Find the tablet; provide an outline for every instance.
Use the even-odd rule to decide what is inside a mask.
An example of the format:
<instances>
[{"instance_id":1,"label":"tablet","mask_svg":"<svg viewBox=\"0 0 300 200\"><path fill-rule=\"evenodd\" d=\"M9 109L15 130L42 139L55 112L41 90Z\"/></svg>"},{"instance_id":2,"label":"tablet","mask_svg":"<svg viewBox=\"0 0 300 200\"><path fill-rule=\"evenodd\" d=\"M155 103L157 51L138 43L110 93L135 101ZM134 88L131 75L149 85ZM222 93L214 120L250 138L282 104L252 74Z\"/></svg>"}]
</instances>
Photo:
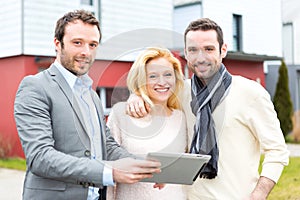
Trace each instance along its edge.
<instances>
[{"instance_id":1,"label":"tablet","mask_svg":"<svg viewBox=\"0 0 300 200\"><path fill-rule=\"evenodd\" d=\"M142 179L141 182L165 183L180 184L190 185L194 182L205 165L209 161L211 157L210 155L193 154L185 153L166 153L152 152L147 154L147 158L157 160L161 162L161 173L153 174L153 178Z\"/></svg>"}]
</instances>

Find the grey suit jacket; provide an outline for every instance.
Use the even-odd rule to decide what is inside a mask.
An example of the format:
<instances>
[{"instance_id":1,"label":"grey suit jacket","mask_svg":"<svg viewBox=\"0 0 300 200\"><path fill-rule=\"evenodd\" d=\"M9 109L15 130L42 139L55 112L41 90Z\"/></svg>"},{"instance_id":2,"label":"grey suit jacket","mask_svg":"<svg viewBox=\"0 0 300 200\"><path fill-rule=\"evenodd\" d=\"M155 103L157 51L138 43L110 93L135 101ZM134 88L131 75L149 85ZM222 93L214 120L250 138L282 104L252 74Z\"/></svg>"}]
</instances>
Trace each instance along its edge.
<instances>
[{"instance_id":1,"label":"grey suit jacket","mask_svg":"<svg viewBox=\"0 0 300 200\"><path fill-rule=\"evenodd\" d=\"M78 104L74 97L71 89L59 70L53 64L50 68L33 76L28 76L23 79L17 92L14 108L15 119L19 135L26 158L27 166L27 170L24 184L23 199L30 200L36 199L40 200L47 199L87 199L88 186L102 187L102 174L104 165L102 160L98 159L90 159L91 146L89 138L85 128ZM100 121L102 142L101 143L103 160L114 160L131 155L119 146L111 136L109 130L106 126L100 100L94 91L92 95L95 103Z\"/></svg>"}]
</instances>

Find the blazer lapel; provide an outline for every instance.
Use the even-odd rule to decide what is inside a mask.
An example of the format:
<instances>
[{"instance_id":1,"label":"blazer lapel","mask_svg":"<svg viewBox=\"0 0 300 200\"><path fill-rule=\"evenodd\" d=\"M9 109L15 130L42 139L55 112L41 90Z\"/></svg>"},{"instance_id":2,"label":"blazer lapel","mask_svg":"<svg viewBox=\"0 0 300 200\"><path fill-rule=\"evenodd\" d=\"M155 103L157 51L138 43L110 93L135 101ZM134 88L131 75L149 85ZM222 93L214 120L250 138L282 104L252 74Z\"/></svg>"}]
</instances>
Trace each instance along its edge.
<instances>
[{"instance_id":1,"label":"blazer lapel","mask_svg":"<svg viewBox=\"0 0 300 200\"><path fill-rule=\"evenodd\" d=\"M53 79L58 84L60 88L67 98L70 104L73 109L76 116L79 120L75 120L75 126L80 125L81 125L84 131L77 131L80 138L86 148L90 147L90 141L86 139L83 138L86 138L88 136L87 131L87 129L84 123L84 119L77 101L73 94L73 92L69 85L65 79L59 71L55 66L53 63L48 70L49 73ZM76 123L77 121L77 125Z\"/></svg>"},{"instance_id":2,"label":"blazer lapel","mask_svg":"<svg viewBox=\"0 0 300 200\"><path fill-rule=\"evenodd\" d=\"M102 146L102 157L104 161L107 157L106 150L106 122L105 118L103 114L104 113L103 111L101 102L99 98L95 92L91 92L91 95L93 99L97 112L99 120L100 128L101 129L100 131L102 139L101 138L102 143L101 148Z\"/></svg>"},{"instance_id":3,"label":"blazer lapel","mask_svg":"<svg viewBox=\"0 0 300 200\"><path fill-rule=\"evenodd\" d=\"M71 104L73 103L73 94L72 90L65 79L59 71L55 66L53 63L48 70L48 71L50 75L53 79L54 81L58 83L59 86L66 96Z\"/></svg>"}]
</instances>

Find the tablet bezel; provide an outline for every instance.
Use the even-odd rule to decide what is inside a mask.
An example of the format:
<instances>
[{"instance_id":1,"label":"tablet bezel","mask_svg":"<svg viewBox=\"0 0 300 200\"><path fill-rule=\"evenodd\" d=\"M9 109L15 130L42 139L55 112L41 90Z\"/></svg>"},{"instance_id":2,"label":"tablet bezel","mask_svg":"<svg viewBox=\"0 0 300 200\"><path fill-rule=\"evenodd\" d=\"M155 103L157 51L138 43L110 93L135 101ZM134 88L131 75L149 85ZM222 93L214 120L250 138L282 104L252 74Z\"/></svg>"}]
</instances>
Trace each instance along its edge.
<instances>
[{"instance_id":1,"label":"tablet bezel","mask_svg":"<svg viewBox=\"0 0 300 200\"><path fill-rule=\"evenodd\" d=\"M147 159L157 160L161 162L162 166L161 167L161 173L153 174L153 178L142 179L141 182L165 183L190 185L194 182L205 165L211 157L210 155L195 154L183 153L179 153L151 152L147 154Z\"/></svg>"}]
</instances>

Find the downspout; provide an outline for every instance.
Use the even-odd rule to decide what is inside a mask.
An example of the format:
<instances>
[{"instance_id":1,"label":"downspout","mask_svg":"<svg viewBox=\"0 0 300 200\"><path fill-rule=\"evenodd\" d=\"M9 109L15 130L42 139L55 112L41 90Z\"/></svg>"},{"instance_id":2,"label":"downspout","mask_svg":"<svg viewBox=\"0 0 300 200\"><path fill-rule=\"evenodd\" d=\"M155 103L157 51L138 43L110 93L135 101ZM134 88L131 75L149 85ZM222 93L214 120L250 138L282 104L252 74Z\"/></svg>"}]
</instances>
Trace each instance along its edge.
<instances>
[{"instance_id":1,"label":"downspout","mask_svg":"<svg viewBox=\"0 0 300 200\"><path fill-rule=\"evenodd\" d=\"M22 0L21 3L21 55L24 55L24 0Z\"/></svg>"},{"instance_id":2,"label":"downspout","mask_svg":"<svg viewBox=\"0 0 300 200\"><path fill-rule=\"evenodd\" d=\"M101 8L102 8L101 4L101 0L98 0L98 20L100 24L100 29L102 25L102 15Z\"/></svg>"}]
</instances>

